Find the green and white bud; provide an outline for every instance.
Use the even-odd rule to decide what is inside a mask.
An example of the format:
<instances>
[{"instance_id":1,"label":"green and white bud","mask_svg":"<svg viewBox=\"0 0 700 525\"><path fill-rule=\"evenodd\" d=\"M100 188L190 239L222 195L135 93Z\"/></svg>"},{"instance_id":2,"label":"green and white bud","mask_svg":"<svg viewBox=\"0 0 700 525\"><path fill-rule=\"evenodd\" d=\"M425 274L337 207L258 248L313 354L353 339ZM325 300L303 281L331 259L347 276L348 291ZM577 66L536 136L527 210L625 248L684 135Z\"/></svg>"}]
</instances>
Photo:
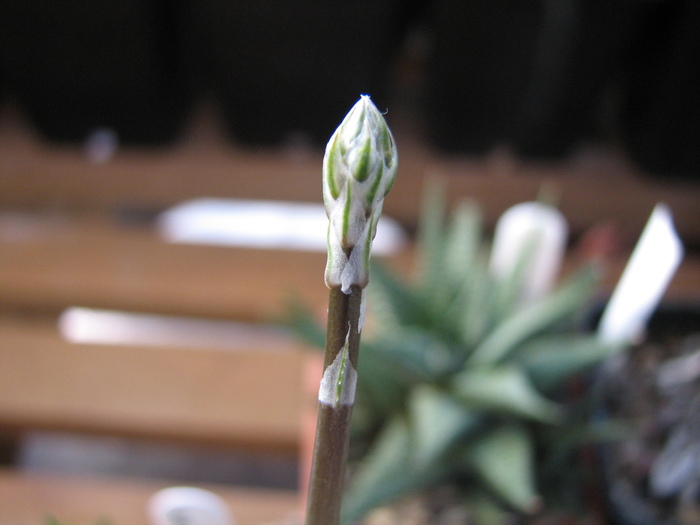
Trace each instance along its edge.
<instances>
[{"instance_id":1,"label":"green and white bud","mask_svg":"<svg viewBox=\"0 0 700 525\"><path fill-rule=\"evenodd\" d=\"M328 258L325 274L326 285L330 287L339 286L347 294L353 284L363 288L368 284L370 250L385 197L394 182L398 160L397 152L392 135L382 114L367 96L362 96L346 116L329 141L325 153L323 167L323 192L326 211L329 219L328 240Z\"/></svg>"}]
</instances>

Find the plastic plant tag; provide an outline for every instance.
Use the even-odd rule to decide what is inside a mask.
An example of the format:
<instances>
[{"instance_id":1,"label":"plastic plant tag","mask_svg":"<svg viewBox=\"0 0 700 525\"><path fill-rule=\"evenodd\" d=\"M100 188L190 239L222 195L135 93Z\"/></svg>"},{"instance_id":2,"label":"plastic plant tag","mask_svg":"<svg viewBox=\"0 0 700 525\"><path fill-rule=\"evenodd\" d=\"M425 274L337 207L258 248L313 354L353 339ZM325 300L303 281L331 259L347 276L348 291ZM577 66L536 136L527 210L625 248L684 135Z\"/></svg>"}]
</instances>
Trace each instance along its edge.
<instances>
[{"instance_id":1,"label":"plastic plant tag","mask_svg":"<svg viewBox=\"0 0 700 525\"><path fill-rule=\"evenodd\" d=\"M555 207L539 202L526 202L515 205L504 212L496 225L493 248L490 263L491 272L496 278L505 279L510 277L525 257L527 266L522 280L521 303L530 303L546 295L552 288L559 274L568 236L568 226L562 214Z\"/></svg>"},{"instance_id":2,"label":"plastic plant tag","mask_svg":"<svg viewBox=\"0 0 700 525\"><path fill-rule=\"evenodd\" d=\"M160 215L157 223L160 234L169 242L269 249L327 252L326 212L322 204L260 200L199 198L187 201L174 206ZM405 246L407 235L397 221L387 216L382 216L378 221L372 252L377 255L387 255L399 251Z\"/></svg>"},{"instance_id":3,"label":"plastic plant tag","mask_svg":"<svg viewBox=\"0 0 700 525\"><path fill-rule=\"evenodd\" d=\"M628 262L604 312L598 327L598 336L605 344L627 344L637 341L642 335L649 318L658 305L683 257L683 246L673 226L671 213L667 206L659 203L653 211Z\"/></svg>"},{"instance_id":4,"label":"plastic plant tag","mask_svg":"<svg viewBox=\"0 0 700 525\"><path fill-rule=\"evenodd\" d=\"M201 488L181 486L166 488L152 495L148 502L148 513L151 525L235 525L235 520L223 499L214 493Z\"/></svg>"}]
</instances>

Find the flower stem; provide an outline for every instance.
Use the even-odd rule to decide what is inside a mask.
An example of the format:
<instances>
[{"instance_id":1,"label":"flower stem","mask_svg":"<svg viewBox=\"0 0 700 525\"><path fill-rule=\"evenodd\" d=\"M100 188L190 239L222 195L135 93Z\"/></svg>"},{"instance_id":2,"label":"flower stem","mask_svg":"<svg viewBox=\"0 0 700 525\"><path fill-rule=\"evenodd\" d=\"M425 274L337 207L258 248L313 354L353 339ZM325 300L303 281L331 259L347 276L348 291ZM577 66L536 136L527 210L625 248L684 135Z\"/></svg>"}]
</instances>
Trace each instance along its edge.
<instances>
[{"instance_id":1,"label":"flower stem","mask_svg":"<svg viewBox=\"0 0 700 525\"><path fill-rule=\"evenodd\" d=\"M339 523L349 441L350 425L357 378L357 361L363 313L363 288L368 285L370 250L381 213L384 198L392 186L396 175L398 156L393 138L383 116L367 96L361 96L333 134L326 148L323 165L323 197L328 220L328 258L323 280L330 289L328 319L323 378L319 391L319 407L316 436L307 503L306 525L335 525Z\"/></svg>"},{"instance_id":2,"label":"flower stem","mask_svg":"<svg viewBox=\"0 0 700 525\"><path fill-rule=\"evenodd\" d=\"M324 364L324 376L319 394L319 407L315 443L307 504L306 525L335 525L339 523L342 497L345 481L345 467L348 452L350 424L354 398L354 393L361 325L362 288L354 284L346 295L339 286L331 287L329 295L329 305Z\"/></svg>"}]
</instances>

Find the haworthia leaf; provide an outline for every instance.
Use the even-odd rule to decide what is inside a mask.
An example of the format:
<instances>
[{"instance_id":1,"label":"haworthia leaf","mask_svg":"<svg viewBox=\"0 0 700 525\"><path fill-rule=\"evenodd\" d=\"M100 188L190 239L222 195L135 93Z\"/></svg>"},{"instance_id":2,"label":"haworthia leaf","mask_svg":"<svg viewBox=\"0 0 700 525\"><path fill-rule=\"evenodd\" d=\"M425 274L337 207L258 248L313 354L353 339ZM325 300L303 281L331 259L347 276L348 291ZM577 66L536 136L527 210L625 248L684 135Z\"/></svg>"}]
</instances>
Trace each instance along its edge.
<instances>
[{"instance_id":1,"label":"haworthia leaf","mask_svg":"<svg viewBox=\"0 0 700 525\"><path fill-rule=\"evenodd\" d=\"M518 364L525 370L535 385L544 391L550 390L558 385L565 379L573 374L589 369L598 364L615 352L616 348L603 343L595 336L580 336L567 334L563 335L544 336L533 339L520 348L515 359Z\"/></svg>"},{"instance_id":2,"label":"haworthia leaf","mask_svg":"<svg viewBox=\"0 0 700 525\"><path fill-rule=\"evenodd\" d=\"M455 283L460 283L472 273L474 261L479 253L479 249L481 238L481 217L476 205L472 203L463 203L455 209L447 234L445 250L445 267L451 280Z\"/></svg>"},{"instance_id":3,"label":"haworthia leaf","mask_svg":"<svg viewBox=\"0 0 700 525\"><path fill-rule=\"evenodd\" d=\"M540 499L535 488L534 461L534 452L530 437L523 427L516 425L501 425L493 429L476 440L466 452L466 461L485 482L505 501L510 505L523 512L534 512L540 506Z\"/></svg>"},{"instance_id":4,"label":"haworthia leaf","mask_svg":"<svg viewBox=\"0 0 700 525\"><path fill-rule=\"evenodd\" d=\"M366 343L362 350L364 354L371 354L378 364L383 361L384 374L404 376L407 380L413 379L417 381L437 381L453 369L453 355L450 348L430 334L418 329L408 327L399 330L387 332L370 342Z\"/></svg>"},{"instance_id":5,"label":"haworthia leaf","mask_svg":"<svg viewBox=\"0 0 700 525\"><path fill-rule=\"evenodd\" d=\"M397 416L389 422L375 442L372 449L362 462L345 496L341 516L341 523L351 523L357 521L372 509L436 482L443 474L440 469L419 470L415 468L415 464L411 460L412 437L408 422L403 416Z\"/></svg>"},{"instance_id":6,"label":"haworthia leaf","mask_svg":"<svg viewBox=\"0 0 700 525\"><path fill-rule=\"evenodd\" d=\"M425 307L413 289L407 284L401 281L381 264L376 263L372 265L371 283L368 289L374 312L373 316L382 327L413 325L419 326L426 323L427 315Z\"/></svg>"},{"instance_id":7,"label":"haworthia leaf","mask_svg":"<svg viewBox=\"0 0 700 525\"><path fill-rule=\"evenodd\" d=\"M442 458L459 437L468 429L477 424L479 417L471 411L464 405L445 392L429 385L423 385L414 389L409 400L409 416L414 438L414 446L412 459L419 466L432 464Z\"/></svg>"},{"instance_id":8,"label":"haworthia leaf","mask_svg":"<svg viewBox=\"0 0 700 525\"><path fill-rule=\"evenodd\" d=\"M553 327L560 321L569 318L583 307L588 300L597 276L593 271L586 271L564 285L548 296L534 303L515 313L502 323L479 345L470 358L470 363L474 365L484 365L496 363L502 360L517 346L536 334Z\"/></svg>"},{"instance_id":9,"label":"haworthia leaf","mask_svg":"<svg viewBox=\"0 0 700 525\"><path fill-rule=\"evenodd\" d=\"M418 254L419 276L423 291L429 302L433 302L432 296L442 292L444 277L444 236L445 208L443 195L444 191L441 185L436 181L428 187L423 204L418 227Z\"/></svg>"},{"instance_id":10,"label":"haworthia leaf","mask_svg":"<svg viewBox=\"0 0 700 525\"><path fill-rule=\"evenodd\" d=\"M536 391L523 371L515 367L503 365L498 367L470 368L458 374L452 382L452 390L457 398L476 410L493 411L500 411L519 415L545 422L554 422L561 416L561 408L555 403L542 396Z\"/></svg>"}]
</instances>

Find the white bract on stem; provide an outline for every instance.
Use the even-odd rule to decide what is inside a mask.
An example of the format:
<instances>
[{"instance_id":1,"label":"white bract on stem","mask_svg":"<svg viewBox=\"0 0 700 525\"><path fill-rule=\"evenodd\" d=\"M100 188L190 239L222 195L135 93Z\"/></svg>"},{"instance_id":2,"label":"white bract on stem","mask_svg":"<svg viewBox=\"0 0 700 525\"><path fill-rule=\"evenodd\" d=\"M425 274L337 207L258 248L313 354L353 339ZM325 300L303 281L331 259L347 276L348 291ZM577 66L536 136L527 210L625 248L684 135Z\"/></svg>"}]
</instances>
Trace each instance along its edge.
<instances>
[{"instance_id":1,"label":"white bract on stem","mask_svg":"<svg viewBox=\"0 0 700 525\"><path fill-rule=\"evenodd\" d=\"M340 286L344 293L349 293L350 287L354 285L364 288L368 284L370 251L385 197L394 182L398 161L397 151L392 135L382 114L367 96L362 96L349 112L330 139L326 148L323 164L323 194L326 211L329 219L328 240L328 259L325 274L325 280L328 287Z\"/></svg>"}]
</instances>

